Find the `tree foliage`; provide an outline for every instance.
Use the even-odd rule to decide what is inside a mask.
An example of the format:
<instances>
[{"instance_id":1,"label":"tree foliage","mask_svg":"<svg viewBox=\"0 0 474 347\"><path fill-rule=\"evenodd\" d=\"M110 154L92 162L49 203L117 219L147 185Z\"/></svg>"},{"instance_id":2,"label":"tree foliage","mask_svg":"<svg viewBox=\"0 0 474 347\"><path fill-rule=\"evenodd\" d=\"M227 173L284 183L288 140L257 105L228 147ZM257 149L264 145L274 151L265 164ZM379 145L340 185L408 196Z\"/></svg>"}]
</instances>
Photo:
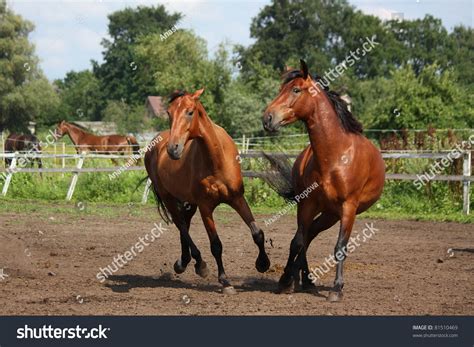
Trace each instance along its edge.
<instances>
[{"instance_id":1,"label":"tree foliage","mask_svg":"<svg viewBox=\"0 0 474 347\"><path fill-rule=\"evenodd\" d=\"M0 131L8 129L12 131L26 131L28 122L33 120L42 121L55 114L59 100L51 86L38 67L38 59L34 53L34 46L28 41L28 36L34 28L32 23L13 13L7 6L4 0L0 0Z\"/></svg>"}]
</instances>

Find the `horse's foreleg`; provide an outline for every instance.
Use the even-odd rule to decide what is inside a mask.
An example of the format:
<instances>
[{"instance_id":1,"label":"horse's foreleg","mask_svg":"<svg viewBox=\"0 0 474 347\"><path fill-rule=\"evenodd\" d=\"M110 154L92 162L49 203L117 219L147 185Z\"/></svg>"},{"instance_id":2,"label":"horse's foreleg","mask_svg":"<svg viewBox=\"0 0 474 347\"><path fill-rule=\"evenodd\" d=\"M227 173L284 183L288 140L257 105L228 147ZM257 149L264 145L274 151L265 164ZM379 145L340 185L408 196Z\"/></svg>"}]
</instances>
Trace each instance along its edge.
<instances>
[{"instance_id":1,"label":"horse's foreleg","mask_svg":"<svg viewBox=\"0 0 474 347\"><path fill-rule=\"evenodd\" d=\"M243 196L240 197L231 202L230 204L238 213L250 229L253 239L259 250L259 254L256 261L255 265L257 270L262 273L268 270L270 266L270 261L266 253L265 248L265 240L263 231L258 227L253 216L248 204Z\"/></svg>"},{"instance_id":2,"label":"horse's foreleg","mask_svg":"<svg viewBox=\"0 0 474 347\"><path fill-rule=\"evenodd\" d=\"M347 252L347 248L346 248L353 226L355 219L357 209L357 205L346 201L343 205L339 236L335 248L334 255L337 262L336 269L336 276L333 290L329 292L327 300L333 302L340 301L342 298L342 290L344 285L343 276L343 267Z\"/></svg>"},{"instance_id":3,"label":"horse's foreleg","mask_svg":"<svg viewBox=\"0 0 474 347\"><path fill-rule=\"evenodd\" d=\"M174 267L175 272L179 274L184 272L191 259L191 255L196 261L196 266L195 264L196 273L202 277L206 277L208 273L206 263L202 260L201 253L194 243L189 234L190 222L195 213L197 208L196 205L189 205L183 210L178 207L178 201L170 196L164 196L163 201L171 216L174 223L180 232L180 238L182 254L180 259L175 262Z\"/></svg>"},{"instance_id":4,"label":"horse's foreleg","mask_svg":"<svg viewBox=\"0 0 474 347\"><path fill-rule=\"evenodd\" d=\"M219 282L223 287L223 294L236 294L235 290L230 283L227 278L224 268L222 258L222 244L218 236L214 220L212 214L215 207L199 206L200 211L202 219L208 235L210 242L211 251L216 261L218 269L218 278Z\"/></svg>"}]
</instances>

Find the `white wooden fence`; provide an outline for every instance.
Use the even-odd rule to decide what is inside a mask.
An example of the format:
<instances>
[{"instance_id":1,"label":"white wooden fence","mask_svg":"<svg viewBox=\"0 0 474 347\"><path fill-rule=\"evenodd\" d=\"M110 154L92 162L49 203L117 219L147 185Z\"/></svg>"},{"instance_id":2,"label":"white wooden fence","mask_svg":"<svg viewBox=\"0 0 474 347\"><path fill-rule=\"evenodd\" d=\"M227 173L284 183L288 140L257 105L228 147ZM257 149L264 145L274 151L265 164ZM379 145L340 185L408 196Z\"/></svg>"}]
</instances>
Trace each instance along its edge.
<instances>
[{"instance_id":1,"label":"white wooden fence","mask_svg":"<svg viewBox=\"0 0 474 347\"><path fill-rule=\"evenodd\" d=\"M0 153L0 161L9 158L12 160L9 168L4 169L0 167L0 180L4 181L2 192L3 197L7 194L14 173L73 173L66 198L69 202L72 198L78 179L79 173L107 172L112 173L119 170L124 171L144 171L144 166L97 167L84 168L83 166L85 159L102 159L106 160L117 159L129 159L130 157L116 154L112 155L90 153L74 154L51 154L21 153ZM455 181L463 183L463 212L469 215L470 199L470 184L474 179L471 168L471 151L462 151L463 163L463 175L437 175L431 180L436 181ZM386 152L382 153L383 159L439 159L446 158L448 151L435 153L429 152ZM33 162L36 158L45 159L61 159L62 164L62 168L41 168L23 167L27 165L18 165L22 158L28 163ZM393 174L387 173L386 180L418 180L423 173L417 174ZM263 158L261 151L253 152L248 150L239 155L243 158ZM262 177L262 173L254 171L242 171L245 177L257 178ZM142 196L142 202L145 203L150 189L150 181L148 180ZM65 167L64 160L76 160L76 167ZM294 153L288 157L297 157Z\"/></svg>"}]
</instances>

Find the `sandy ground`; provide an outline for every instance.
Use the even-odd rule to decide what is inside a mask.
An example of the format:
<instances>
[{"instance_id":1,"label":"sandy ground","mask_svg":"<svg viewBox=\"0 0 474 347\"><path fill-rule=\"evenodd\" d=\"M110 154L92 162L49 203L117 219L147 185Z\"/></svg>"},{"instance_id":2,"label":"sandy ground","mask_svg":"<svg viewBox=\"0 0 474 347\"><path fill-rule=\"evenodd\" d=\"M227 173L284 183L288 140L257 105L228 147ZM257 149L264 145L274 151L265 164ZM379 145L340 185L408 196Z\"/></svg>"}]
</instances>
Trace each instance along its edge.
<instances>
[{"instance_id":1,"label":"sandy ground","mask_svg":"<svg viewBox=\"0 0 474 347\"><path fill-rule=\"evenodd\" d=\"M210 251L207 236L199 216L194 217L191 233L209 268L210 274L205 280L194 273L194 260L183 274L175 275L173 265L180 255L179 235L176 228L171 226L157 239L112 276L102 283L95 277L99 270L111 264L115 255L125 253L152 229L159 220L155 211L150 208L145 218L128 215L119 218L92 216L85 211L80 215L57 214L53 215L0 213L0 277L0 310L0 315L275 315L472 315L474 311L474 226L470 224L370 220L359 219L356 223L353 236L362 231L365 223L371 223L379 231L356 249L346 260L344 298L341 303L330 303L325 300L334 278L334 271L329 272L321 281L316 290L291 294L276 294L277 283L287 259L289 244L295 229L295 216L286 216L265 229L269 256L273 265L266 274L259 274L254 267L257 249L246 226L233 212L219 212L216 217L219 234L224 246L224 263L228 277L237 291L237 295L222 295L217 279L217 268ZM312 244L308 254L308 260L311 267L319 265L333 252L338 230L334 227L320 235ZM266 215L258 215L256 220L263 226Z\"/></svg>"}]
</instances>

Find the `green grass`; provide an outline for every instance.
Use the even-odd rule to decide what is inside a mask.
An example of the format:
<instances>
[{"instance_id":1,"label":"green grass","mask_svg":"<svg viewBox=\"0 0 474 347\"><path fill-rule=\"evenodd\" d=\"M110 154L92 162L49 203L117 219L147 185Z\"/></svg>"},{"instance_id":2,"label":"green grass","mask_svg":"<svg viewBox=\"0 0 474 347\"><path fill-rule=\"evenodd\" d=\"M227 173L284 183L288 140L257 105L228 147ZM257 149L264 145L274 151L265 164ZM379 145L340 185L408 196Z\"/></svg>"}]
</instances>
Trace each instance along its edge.
<instances>
[{"instance_id":1,"label":"green grass","mask_svg":"<svg viewBox=\"0 0 474 347\"><path fill-rule=\"evenodd\" d=\"M145 212L155 211L154 199L151 193L146 206L140 205L141 197L144 187L144 183L135 191L140 180L145 176L145 172L125 172L116 179L110 180L107 173L80 174L72 202L64 202L71 178L71 174L45 174L42 179L37 175L22 174L18 173L14 175L6 198L0 198L0 211L24 213L33 212L64 213L80 215L85 213L109 217L115 217L126 213L139 216ZM417 190L411 182L391 181L386 184L384 192L380 200L361 216L369 218L444 221L451 221L465 223L474 223L474 215L463 215L462 210L462 198L459 188L455 189L449 187L448 183L438 182L432 183L428 189ZM275 214L286 205L285 201L259 179L245 179L246 197L254 213L263 214ZM220 206L219 211L230 211L230 206ZM296 216L296 209L291 209L288 214Z\"/></svg>"}]
</instances>

